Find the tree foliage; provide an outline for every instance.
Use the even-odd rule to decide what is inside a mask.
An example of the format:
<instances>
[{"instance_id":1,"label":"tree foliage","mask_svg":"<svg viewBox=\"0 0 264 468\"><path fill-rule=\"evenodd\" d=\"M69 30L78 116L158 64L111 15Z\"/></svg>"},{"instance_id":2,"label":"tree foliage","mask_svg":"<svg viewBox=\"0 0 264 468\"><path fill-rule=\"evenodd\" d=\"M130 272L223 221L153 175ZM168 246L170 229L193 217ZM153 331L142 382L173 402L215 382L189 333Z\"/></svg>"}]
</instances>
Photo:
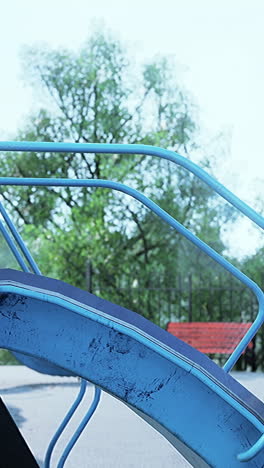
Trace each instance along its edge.
<instances>
[{"instance_id":1,"label":"tree foliage","mask_svg":"<svg viewBox=\"0 0 264 468\"><path fill-rule=\"evenodd\" d=\"M18 140L111 143L140 143L160 146L186 154L195 146L195 136L197 129L194 119L194 108L188 95L176 83L168 61L164 58L147 63L142 68L140 76L132 77L129 62L120 43L97 32L78 53L67 50L51 50L47 48L34 48L27 51L24 60L31 82L47 100L28 120L17 136ZM16 187L0 189L3 199L21 229L38 261L43 273L69 282L82 288L86 287L86 261L92 262L94 290L103 296L133 308L133 301L122 288L122 282L136 282L143 287L150 287L153 274L176 276L177 272L204 267L203 261L196 263L197 253L192 249L186 249L179 235L138 203L123 195L105 189ZM140 155L64 154L34 153L8 154L0 160L1 175L24 177L44 177L88 179L110 179L128 184L145 193L193 231L221 252L224 247L220 238L220 224L226 214L220 211L210 190L192 175L168 162ZM155 321L159 312L157 304L146 304L140 312ZM210 171L208 161L203 162Z\"/></svg>"}]
</instances>

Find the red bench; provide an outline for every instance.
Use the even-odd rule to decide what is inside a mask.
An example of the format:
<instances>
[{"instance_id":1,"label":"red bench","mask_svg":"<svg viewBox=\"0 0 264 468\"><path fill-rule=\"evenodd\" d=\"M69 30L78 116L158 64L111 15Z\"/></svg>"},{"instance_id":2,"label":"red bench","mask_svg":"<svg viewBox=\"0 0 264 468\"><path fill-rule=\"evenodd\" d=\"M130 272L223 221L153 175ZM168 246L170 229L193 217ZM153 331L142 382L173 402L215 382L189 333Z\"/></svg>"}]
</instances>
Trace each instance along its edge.
<instances>
[{"instance_id":1,"label":"red bench","mask_svg":"<svg viewBox=\"0 0 264 468\"><path fill-rule=\"evenodd\" d=\"M201 352L207 354L231 354L252 324L250 323L224 322L169 322L166 329L170 333L187 343ZM253 340L248 346L245 352L245 362L251 364L252 371L256 371L255 346L255 341Z\"/></svg>"}]
</instances>

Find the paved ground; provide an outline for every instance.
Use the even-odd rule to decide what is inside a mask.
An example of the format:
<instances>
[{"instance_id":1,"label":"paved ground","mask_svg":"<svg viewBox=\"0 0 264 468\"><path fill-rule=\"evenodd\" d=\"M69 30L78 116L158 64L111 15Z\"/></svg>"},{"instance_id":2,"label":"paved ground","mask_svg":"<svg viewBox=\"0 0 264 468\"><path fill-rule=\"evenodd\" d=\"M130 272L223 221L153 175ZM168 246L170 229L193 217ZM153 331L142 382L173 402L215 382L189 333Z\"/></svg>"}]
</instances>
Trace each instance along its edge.
<instances>
[{"instance_id":1,"label":"paved ground","mask_svg":"<svg viewBox=\"0 0 264 468\"><path fill-rule=\"evenodd\" d=\"M104 394L99 408L66 463L66 468L183 468L187 468L191 466L172 448L168 442L124 405L108 395ZM1 368L0 387L0 394L7 405L34 454L41 466L48 443L59 423L72 402L78 390L78 381L73 378L56 378L39 374L22 366L6 366ZM264 373L236 373L232 375L261 399L264 400ZM73 419L70 428L75 428L92 398L92 388L89 388L78 417ZM72 431L66 431L54 455L52 466L56 466L56 461Z\"/></svg>"}]
</instances>

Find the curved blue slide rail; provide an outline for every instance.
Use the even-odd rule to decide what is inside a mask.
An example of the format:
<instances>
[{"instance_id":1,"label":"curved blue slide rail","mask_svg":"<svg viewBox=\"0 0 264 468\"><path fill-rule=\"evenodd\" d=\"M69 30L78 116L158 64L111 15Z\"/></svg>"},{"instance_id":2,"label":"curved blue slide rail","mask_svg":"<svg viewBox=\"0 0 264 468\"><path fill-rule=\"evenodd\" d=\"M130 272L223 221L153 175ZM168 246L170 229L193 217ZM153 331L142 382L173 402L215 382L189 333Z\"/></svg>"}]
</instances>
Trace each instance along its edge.
<instances>
[{"instance_id":1,"label":"curved blue slide rail","mask_svg":"<svg viewBox=\"0 0 264 468\"><path fill-rule=\"evenodd\" d=\"M237 454L249 451L259 441L259 446L245 467L263 468L263 451L260 443L264 432L264 404L204 355L137 314L59 281L13 270L0 270L0 347L39 358L92 382L96 387L100 388L121 400L170 441L194 467L242 468Z\"/></svg>"},{"instance_id":2,"label":"curved blue slide rail","mask_svg":"<svg viewBox=\"0 0 264 468\"><path fill-rule=\"evenodd\" d=\"M83 180L8 178L0 178L0 184L5 185L55 186L88 187L103 187L121 191L135 198L153 211L171 226L177 230L252 290L256 296L259 303L259 311L256 319L251 328L239 344L224 366L224 370L228 372L233 366L245 348L262 324L264 316L264 302L263 293L257 285L207 245L195 236L167 213L142 194L122 184L103 180ZM200 168L187 159L173 152L153 147L141 145L121 145L50 143L22 142L1 142L0 150L11 151L23 151L76 152L118 153L125 154L143 154L155 156L169 160L184 167L200 178L234 206L262 228L264 227L264 222L263 218ZM63 375L75 375L74 371L53 361L35 353L18 350L19 357L26 365L42 372ZM245 462L252 459L256 461L264 446L262 426L257 439L251 444L242 448L238 459ZM0 211L4 219L34 273L40 274L39 269L25 247L3 207L0 204ZM66 449L62 457L60 466L62 467L68 454L86 423L98 404L100 393L99 387L95 392L94 407L88 412L87 417ZM30 271L9 236L1 222L0 229L11 249L24 271ZM188 446L181 450L181 438L177 438L177 447L189 461L195 460L195 467L198 462L197 453L193 454L193 448ZM203 462L199 461L199 466L219 466L217 465L208 465L202 453ZM142 416L141 409L135 410ZM157 420L153 427L159 427ZM148 421L149 416L144 415L143 417ZM263 416L259 417L263 424ZM171 441L171 434L167 438ZM57 438L55 433L53 441Z\"/></svg>"},{"instance_id":3,"label":"curved blue slide rail","mask_svg":"<svg viewBox=\"0 0 264 468\"><path fill-rule=\"evenodd\" d=\"M92 187L104 187L123 192L133 197L142 203L194 244L252 290L256 297L259 305L259 309L258 314L253 324L227 361L223 368L228 372L231 370L264 321L264 295L259 286L205 243L194 235L171 216L150 200L141 193L123 184L118 183L105 180L55 179L0 177L0 185L51 186ZM25 142L0 142L0 151L56 152L61 153L69 152L76 153L80 152L109 154L142 154L159 157L180 165L197 176L235 207L263 229L264 227L264 219L251 208L198 166L186 158L174 152L160 148L146 145L89 144L71 143Z\"/></svg>"},{"instance_id":4,"label":"curved blue slide rail","mask_svg":"<svg viewBox=\"0 0 264 468\"><path fill-rule=\"evenodd\" d=\"M0 143L0 151L48 152L64 153L68 152L75 153L90 153L113 154L140 154L148 156L153 156L168 160L183 167L194 174L202 180L216 192L224 198L258 225L264 229L264 219L250 207L200 167L188 159L175 152L161 148L148 145L136 144L110 144L82 143L64 143L34 142L4 141Z\"/></svg>"}]
</instances>

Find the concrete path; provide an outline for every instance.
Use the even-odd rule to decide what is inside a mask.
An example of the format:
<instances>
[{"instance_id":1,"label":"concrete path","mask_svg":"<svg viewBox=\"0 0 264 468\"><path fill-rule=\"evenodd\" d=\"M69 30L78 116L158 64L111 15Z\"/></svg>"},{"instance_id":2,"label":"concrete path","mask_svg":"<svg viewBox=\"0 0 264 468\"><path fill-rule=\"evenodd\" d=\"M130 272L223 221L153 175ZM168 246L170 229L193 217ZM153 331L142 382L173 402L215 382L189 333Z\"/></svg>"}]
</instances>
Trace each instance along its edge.
<instances>
[{"instance_id":1,"label":"concrete path","mask_svg":"<svg viewBox=\"0 0 264 468\"><path fill-rule=\"evenodd\" d=\"M124 405L107 394L103 394L102 400L93 418L79 440L75 448L66 463L66 468L181 468L191 467L171 446L166 440ZM0 394L7 405L15 420L41 466L47 446L51 437L61 421L74 399L79 387L77 379L71 378L60 378L42 375L22 366L2 366L0 370ZM89 387L77 417L73 418L69 429L66 429L52 460L52 466L56 466L58 458L81 418L85 413L93 395L93 389ZM264 373L236 373L232 375L261 399L264 400Z\"/></svg>"}]
</instances>

